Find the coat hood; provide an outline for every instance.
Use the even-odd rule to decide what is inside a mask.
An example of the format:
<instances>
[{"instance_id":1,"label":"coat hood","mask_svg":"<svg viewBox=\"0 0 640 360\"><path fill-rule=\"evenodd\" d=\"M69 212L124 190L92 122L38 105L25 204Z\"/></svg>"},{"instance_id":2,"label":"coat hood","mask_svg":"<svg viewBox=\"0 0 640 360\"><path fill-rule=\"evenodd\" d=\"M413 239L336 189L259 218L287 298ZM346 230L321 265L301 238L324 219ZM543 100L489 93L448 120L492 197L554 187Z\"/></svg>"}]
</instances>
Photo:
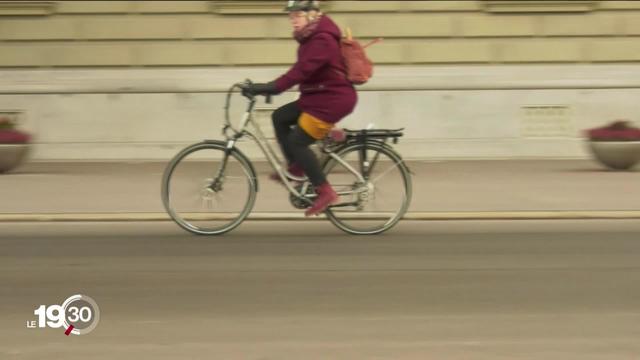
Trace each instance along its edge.
<instances>
[{"instance_id":1,"label":"coat hood","mask_svg":"<svg viewBox=\"0 0 640 360\"><path fill-rule=\"evenodd\" d=\"M332 19L325 15L320 18L318 26L315 33L327 33L331 35L339 41L341 37L341 31Z\"/></svg>"},{"instance_id":2,"label":"coat hood","mask_svg":"<svg viewBox=\"0 0 640 360\"><path fill-rule=\"evenodd\" d=\"M324 14L322 17L315 22L308 25L304 28L299 31L294 32L294 38L300 43L304 43L315 36L319 34L325 33L330 35L338 41L341 39L341 34L340 30L333 20Z\"/></svg>"}]
</instances>

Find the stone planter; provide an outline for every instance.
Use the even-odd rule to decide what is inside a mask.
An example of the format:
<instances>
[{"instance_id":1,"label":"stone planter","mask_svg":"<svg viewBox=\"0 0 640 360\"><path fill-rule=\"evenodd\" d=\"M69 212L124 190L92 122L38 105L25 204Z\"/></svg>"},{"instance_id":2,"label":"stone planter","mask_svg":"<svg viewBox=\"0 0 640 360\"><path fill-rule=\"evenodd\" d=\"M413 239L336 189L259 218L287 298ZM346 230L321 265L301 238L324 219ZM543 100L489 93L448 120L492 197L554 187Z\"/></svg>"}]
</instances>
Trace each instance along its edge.
<instances>
[{"instance_id":1,"label":"stone planter","mask_svg":"<svg viewBox=\"0 0 640 360\"><path fill-rule=\"evenodd\" d=\"M609 168L617 170L627 170L631 168L640 161L640 141L589 141L589 148L598 161Z\"/></svg>"},{"instance_id":2,"label":"stone planter","mask_svg":"<svg viewBox=\"0 0 640 360\"><path fill-rule=\"evenodd\" d=\"M0 144L0 173L8 172L21 164L27 157L30 147L31 146L27 143L23 144Z\"/></svg>"}]
</instances>

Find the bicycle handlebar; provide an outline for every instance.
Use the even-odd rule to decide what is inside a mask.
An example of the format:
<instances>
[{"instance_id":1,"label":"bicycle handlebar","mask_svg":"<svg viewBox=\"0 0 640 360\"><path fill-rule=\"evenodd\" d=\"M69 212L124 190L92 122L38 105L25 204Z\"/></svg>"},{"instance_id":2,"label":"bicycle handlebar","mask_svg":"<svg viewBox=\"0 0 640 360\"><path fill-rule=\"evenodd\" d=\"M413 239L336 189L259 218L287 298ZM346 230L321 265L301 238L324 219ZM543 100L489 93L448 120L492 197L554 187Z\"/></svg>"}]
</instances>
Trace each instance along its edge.
<instances>
[{"instance_id":1,"label":"bicycle handlebar","mask_svg":"<svg viewBox=\"0 0 640 360\"><path fill-rule=\"evenodd\" d=\"M246 79L244 82L238 83L233 84L228 91L225 106L225 129L229 128L235 132L236 134L239 133L233 126L230 119L229 112L231 100L231 97L235 89L238 88L244 97L245 96L250 102L247 111L251 111L256 101L256 95L245 93L244 94L242 90L253 83L250 79ZM266 103L271 105L272 101L272 94L266 95Z\"/></svg>"}]
</instances>

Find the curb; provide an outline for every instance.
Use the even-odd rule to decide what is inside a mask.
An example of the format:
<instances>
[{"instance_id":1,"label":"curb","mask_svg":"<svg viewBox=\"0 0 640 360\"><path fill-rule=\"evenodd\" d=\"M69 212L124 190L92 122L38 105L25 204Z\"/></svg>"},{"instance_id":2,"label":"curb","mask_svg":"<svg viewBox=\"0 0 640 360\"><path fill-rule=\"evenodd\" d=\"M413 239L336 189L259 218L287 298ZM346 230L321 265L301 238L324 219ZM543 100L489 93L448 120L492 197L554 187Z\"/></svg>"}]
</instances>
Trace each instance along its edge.
<instances>
[{"instance_id":1,"label":"curb","mask_svg":"<svg viewBox=\"0 0 640 360\"><path fill-rule=\"evenodd\" d=\"M488 211L484 212L411 212L404 215L403 220L424 221L470 220L556 220L582 219L586 220L627 219L640 219L640 211ZM0 223L17 222L133 222L156 221L171 221L170 217L165 213L44 213L0 214ZM263 212L250 214L247 220L252 221L293 221L326 220L325 216L307 218L300 212Z\"/></svg>"}]
</instances>

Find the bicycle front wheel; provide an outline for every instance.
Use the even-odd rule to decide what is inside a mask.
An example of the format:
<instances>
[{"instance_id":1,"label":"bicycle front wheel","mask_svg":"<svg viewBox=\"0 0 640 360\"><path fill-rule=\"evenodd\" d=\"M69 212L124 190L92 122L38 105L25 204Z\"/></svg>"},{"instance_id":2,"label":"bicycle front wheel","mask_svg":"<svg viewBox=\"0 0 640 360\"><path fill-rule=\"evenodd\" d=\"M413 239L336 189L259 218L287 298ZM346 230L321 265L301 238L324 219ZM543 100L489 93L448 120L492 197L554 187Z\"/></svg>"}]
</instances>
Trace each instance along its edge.
<instances>
[{"instance_id":1,"label":"bicycle front wheel","mask_svg":"<svg viewBox=\"0 0 640 360\"><path fill-rule=\"evenodd\" d=\"M372 143L359 143L346 147L336 153L340 160L330 157L324 167L325 173L329 182L339 195L339 203L327 209L327 216L332 223L347 233L361 235L379 234L393 227L405 214L409 206L412 193L411 177L408 169L399 155L388 146Z\"/></svg>"},{"instance_id":2,"label":"bicycle front wheel","mask_svg":"<svg viewBox=\"0 0 640 360\"><path fill-rule=\"evenodd\" d=\"M225 233L235 228L248 216L255 202L257 182L255 172L248 159L236 149L226 153L224 143L204 142L187 147L172 159L165 171L162 183L162 198L165 208L173 220L184 229L193 233L203 235L216 235Z\"/></svg>"}]
</instances>

